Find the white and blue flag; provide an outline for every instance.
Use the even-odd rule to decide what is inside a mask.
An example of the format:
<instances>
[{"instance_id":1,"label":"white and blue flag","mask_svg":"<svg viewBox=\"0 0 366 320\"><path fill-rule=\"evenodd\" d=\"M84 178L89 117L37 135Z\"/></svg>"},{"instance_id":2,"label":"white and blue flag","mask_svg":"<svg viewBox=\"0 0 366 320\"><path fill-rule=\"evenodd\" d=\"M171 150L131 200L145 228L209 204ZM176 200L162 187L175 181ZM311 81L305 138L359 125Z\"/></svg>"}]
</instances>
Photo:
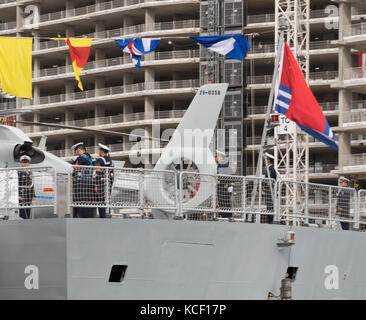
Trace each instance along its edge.
<instances>
[{"instance_id":1,"label":"white and blue flag","mask_svg":"<svg viewBox=\"0 0 366 320\"><path fill-rule=\"evenodd\" d=\"M246 54L250 48L249 43L244 35L223 35L219 36L211 36L193 37L189 37L198 43L211 50L232 59L242 60L245 58Z\"/></svg>"},{"instance_id":2,"label":"white and blue flag","mask_svg":"<svg viewBox=\"0 0 366 320\"><path fill-rule=\"evenodd\" d=\"M159 43L161 39L141 38L125 38L127 39L115 40L115 41L123 52L130 53L131 58L137 70L140 69L141 56L145 54L149 53L155 50Z\"/></svg>"}]
</instances>

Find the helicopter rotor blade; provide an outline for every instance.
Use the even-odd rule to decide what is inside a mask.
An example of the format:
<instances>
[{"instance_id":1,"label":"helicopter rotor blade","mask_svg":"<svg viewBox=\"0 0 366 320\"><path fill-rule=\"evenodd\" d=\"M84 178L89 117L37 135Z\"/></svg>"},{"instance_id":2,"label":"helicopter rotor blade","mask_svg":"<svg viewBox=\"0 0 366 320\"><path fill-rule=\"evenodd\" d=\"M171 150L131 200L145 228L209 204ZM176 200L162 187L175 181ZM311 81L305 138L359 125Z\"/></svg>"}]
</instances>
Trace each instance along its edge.
<instances>
[{"instance_id":1,"label":"helicopter rotor blade","mask_svg":"<svg viewBox=\"0 0 366 320\"><path fill-rule=\"evenodd\" d=\"M64 125L52 123L37 122L20 120L13 120L4 118L0 118L0 123L14 123L14 124L18 123L26 125L33 125L42 126L53 127L57 128L70 129L82 131L97 133L109 135L120 136L130 136L138 138L145 139L161 141L168 142L169 140L152 137L125 133L106 130L93 129L87 128L82 128L68 125Z\"/></svg>"}]
</instances>

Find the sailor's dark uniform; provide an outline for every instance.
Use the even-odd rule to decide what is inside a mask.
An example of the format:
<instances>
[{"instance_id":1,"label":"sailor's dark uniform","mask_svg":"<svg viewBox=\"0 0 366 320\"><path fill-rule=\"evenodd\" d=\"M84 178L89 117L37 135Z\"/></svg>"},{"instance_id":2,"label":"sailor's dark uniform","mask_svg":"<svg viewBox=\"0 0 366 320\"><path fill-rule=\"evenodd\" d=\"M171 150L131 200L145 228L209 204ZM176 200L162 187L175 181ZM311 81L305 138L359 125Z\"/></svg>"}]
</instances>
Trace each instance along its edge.
<instances>
[{"instance_id":1,"label":"sailor's dark uniform","mask_svg":"<svg viewBox=\"0 0 366 320\"><path fill-rule=\"evenodd\" d=\"M350 203L351 191L349 190L340 190L337 196L336 210L337 216L338 214L341 219L348 219L350 216ZM341 226L343 230L349 230L349 223L347 222L341 222Z\"/></svg>"},{"instance_id":2,"label":"sailor's dark uniform","mask_svg":"<svg viewBox=\"0 0 366 320\"><path fill-rule=\"evenodd\" d=\"M218 177L217 192L218 207L225 210L231 210L232 204L232 182L230 178L225 176L223 177ZM226 175L228 176L234 174L230 166L229 167L229 162L222 162L217 164L217 170L218 174L222 175ZM219 213L220 217L227 218L232 217L232 212L223 211Z\"/></svg>"},{"instance_id":3,"label":"sailor's dark uniform","mask_svg":"<svg viewBox=\"0 0 366 320\"><path fill-rule=\"evenodd\" d=\"M89 168L74 168L73 175L73 202L79 204L90 204L93 200L93 187L92 174L93 170ZM74 161L74 165L87 166L93 166L93 158L86 152L81 155ZM93 218L93 208L83 207L77 207L76 214L81 218Z\"/></svg>"},{"instance_id":4,"label":"sailor's dark uniform","mask_svg":"<svg viewBox=\"0 0 366 320\"><path fill-rule=\"evenodd\" d=\"M32 203L33 198L35 197L35 193L34 188L32 176L30 171L26 169L22 170L18 170L18 183L19 205L22 206L30 206ZM24 219L29 219L30 217L30 208L26 208L24 209L20 209L19 212L19 216Z\"/></svg>"},{"instance_id":5,"label":"sailor's dark uniform","mask_svg":"<svg viewBox=\"0 0 366 320\"><path fill-rule=\"evenodd\" d=\"M108 170L100 168L96 170L96 176L94 182L95 194L95 198L98 205L105 205L106 197L106 184L107 182L106 177L107 175L109 187L108 190L110 196L113 182L113 170ZM113 163L110 157L106 155L107 156L100 157L96 162L96 166L105 167L113 167ZM106 207L98 207L99 214L100 218L105 218L106 214Z\"/></svg>"},{"instance_id":6,"label":"sailor's dark uniform","mask_svg":"<svg viewBox=\"0 0 366 320\"><path fill-rule=\"evenodd\" d=\"M274 192L274 185L272 185L272 189L271 191L270 182L265 181L263 187L263 194L265 198L266 206L268 212L273 213L274 209L273 202L273 197L272 192ZM270 178L275 180L275 182L277 178L277 174L273 164L268 167ZM272 214L268 215L267 214L268 219L268 223L272 224L274 218ZM265 172L265 178L268 178L267 169Z\"/></svg>"}]
</instances>

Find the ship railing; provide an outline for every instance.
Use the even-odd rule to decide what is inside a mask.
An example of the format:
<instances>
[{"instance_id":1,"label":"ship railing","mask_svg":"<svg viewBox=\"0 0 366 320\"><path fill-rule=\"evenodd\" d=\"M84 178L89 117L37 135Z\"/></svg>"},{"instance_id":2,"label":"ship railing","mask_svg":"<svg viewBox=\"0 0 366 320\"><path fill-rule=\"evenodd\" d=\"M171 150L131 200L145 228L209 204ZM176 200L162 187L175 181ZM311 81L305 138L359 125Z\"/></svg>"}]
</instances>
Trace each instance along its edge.
<instances>
[{"instance_id":1,"label":"ship railing","mask_svg":"<svg viewBox=\"0 0 366 320\"><path fill-rule=\"evenodd\" d=\"M179 188L178 192L179 206L178 215L184 216L189 220L208 220L227 219L232 218L240 221L257 222L265 222L267 216L275 216L274 212L276 197L276 183L273 179L246 177L242 176L205 174L194 172L181 172L179 175Z\"/></svg>"},{"instance_id":2,"label":"ship railing","mask_svg":"<svg viewBox=\"0 0 366 320\"><path fill-rule=\"evenodd\" d=\"M0 215L16 219L20 209L30 209L33 218L42 217L42 207L48 213L53 212L55 216L62 217L67 214L73 218L76 208L108 208L112 217L133 217L150 217L160 209L162 214L170 213L171 217L192 220L229 220L259 223L272 221L288 225L323 227L340 230L347 226L354 231L366 229L366 190L358 190L328 185L281 180L277 182L272 179L227 175L206 174L186 171L177 173L177 171L88 166L72 166L69 173L61 174L51 167L29 167L0 169ZM20 186L20 172L30 173L35 196L26 203L19 201L19 189L31 187L30 185ZM98 212L94 210L94 217Z\"/></svg>"},{"instance_id":3,"label":"ship railing","mask_svg":"<svg viewBox=\"0 0 366 320\"><path fill-rule=\"evenodd\" d=\"M140 169L109 167L85 166L72 166L72 170L69 174L68 213L71 217L75 217L74 208L110 208L113 216L118 216L133 211L141 215L148 215L152 209L170 210L174 213L178 210L177 199L177 176L175 172L171 171Z\"/></svg>"},{"instance_id":4,"label":"ship railing","mask_svg":"<svg viewBox=\"0 0 366 320\"><path fill-rule=\"evenodd\" d=\"M34 213L34 209L40 209L45 208L49 212L51 208L56 216L59 203L59 195L57 191L58 187L56 172L54 168L50 167L18 167L14 168L0 168L0 214L1 216L11 220L17 219L18 215L25 212L30 217L35 217Z\"/></svg>"},{"instance_id":5,"label":"ship railing","mask_svg":"<svg viewBox=\"0 0 366 320\"><path fill-rule=\"evenodd\" d=\"M349 229L359 230L359 224L358 196L356 189L327 185L281 180L278 184L278 205L277 212L279 216L279 220L283 223L290 225L307 226L307 225L320 226L324 226L333 229L341 229L343 225L348 225Z\"/></svg>"},{"instance_id":6,"label":"ship railing","mask_svg":"<svg viewBox=\"0 0 366 320\"><path fill-rule=\"evenodd\" d=\"M357 203L358 209L358 214L359 224L360 230L365 230L366 228L366 190L362 189L358 191Z\"/></svg>"}]
</instances>

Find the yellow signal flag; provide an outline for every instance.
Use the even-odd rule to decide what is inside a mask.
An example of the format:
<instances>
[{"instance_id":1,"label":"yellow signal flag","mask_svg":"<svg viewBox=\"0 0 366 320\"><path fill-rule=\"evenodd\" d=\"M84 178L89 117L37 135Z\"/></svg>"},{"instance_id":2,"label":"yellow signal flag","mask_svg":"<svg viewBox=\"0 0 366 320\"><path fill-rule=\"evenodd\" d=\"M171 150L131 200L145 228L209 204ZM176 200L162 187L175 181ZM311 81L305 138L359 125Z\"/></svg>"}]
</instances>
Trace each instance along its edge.
<instances>
[{"instance_id":1,"label":"yellow signal flag","mask_svg":"<svg viewBox=\"0 0 366 320\"><path fill-rule=\"evenodd\" d=\"M6 93L16 97L32 99L32 38L22 38L0 37L0 82L1 90Z\"/></svg>"}]
</instances>

